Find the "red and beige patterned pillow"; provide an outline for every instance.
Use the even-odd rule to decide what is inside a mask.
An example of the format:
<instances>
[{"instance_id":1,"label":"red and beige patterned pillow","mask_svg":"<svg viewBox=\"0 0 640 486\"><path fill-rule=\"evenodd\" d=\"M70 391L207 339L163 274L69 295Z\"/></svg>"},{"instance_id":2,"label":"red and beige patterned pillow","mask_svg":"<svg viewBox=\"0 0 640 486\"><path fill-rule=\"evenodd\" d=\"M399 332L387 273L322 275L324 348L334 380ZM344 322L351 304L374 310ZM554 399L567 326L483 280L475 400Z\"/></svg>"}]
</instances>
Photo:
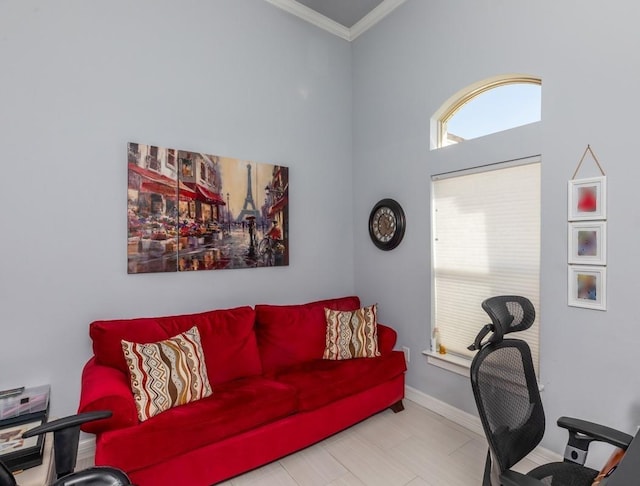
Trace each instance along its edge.
<instances>
[{"instance_id":1,"label":"red and beige patterned pillow","mask_svg":"<svg viewBox=\"0 0 640 486\"><path fill-rule=\"evenodd\" d=\"M323 359L332 360L341 360L357 358L367 358L379 356L377 332L377 304L353 311L338 311L325 308L326 326L326 344Z\"/></svg>"},{"instance_id":2,"label":"red and beige patterned pillow","mask_svg":"<svg viewBox=\"0 0 640 486\"><path fill-rule=\"evenodd\" d=\"M121 340L122 347L129 371L132 391L133 392L139 420L144 421L168 409L204 398L212 394L212 389L208 379L198 328L194 326L187 331L171 338L156 343L140 344Z\"/></svg>"}]
</instances>

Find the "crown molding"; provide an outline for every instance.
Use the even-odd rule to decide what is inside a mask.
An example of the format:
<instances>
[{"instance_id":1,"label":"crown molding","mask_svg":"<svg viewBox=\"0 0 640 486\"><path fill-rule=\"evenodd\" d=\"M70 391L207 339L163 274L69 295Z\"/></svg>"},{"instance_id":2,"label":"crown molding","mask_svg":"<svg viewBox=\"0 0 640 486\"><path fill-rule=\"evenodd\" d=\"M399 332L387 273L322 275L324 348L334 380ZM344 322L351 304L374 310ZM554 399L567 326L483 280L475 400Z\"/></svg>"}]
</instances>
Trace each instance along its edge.
<instances>
[{"instance_id":1,"label":"crown molding","mask_svg":"<svg viewBox=\"0 0 640 486\"><path fill-rule=\"evenodd\" d=\"M292 14L328 32L348 41L352 41L373 26L407 0L385 0L352 27L348 28L341 24L332 20L321 14L294 0L266 0L267 2Z\"/></svg>"},{"instance_id":2,"label":"crown molding","mask_svg":"<svg viewBox=\"0 0 640 486\"><path fill-rule=\"evenodd\" d=\"M268 2L310 23L347 41L351 41L350 29L307 7L294 0L265 0Z\"/></svg>"},{"instance_id":3,"label":"crown molding","mask_svg":"<svg viewBox=\"0 0 640 486\"><path fill-rule=\"evenodd\" d=\"M363 33L372 27L398 7L403 4L407 0L382 0L384 1L380 4L358 22L350 28L350 41L354 40Z\"/></svg>"}]
</instances>

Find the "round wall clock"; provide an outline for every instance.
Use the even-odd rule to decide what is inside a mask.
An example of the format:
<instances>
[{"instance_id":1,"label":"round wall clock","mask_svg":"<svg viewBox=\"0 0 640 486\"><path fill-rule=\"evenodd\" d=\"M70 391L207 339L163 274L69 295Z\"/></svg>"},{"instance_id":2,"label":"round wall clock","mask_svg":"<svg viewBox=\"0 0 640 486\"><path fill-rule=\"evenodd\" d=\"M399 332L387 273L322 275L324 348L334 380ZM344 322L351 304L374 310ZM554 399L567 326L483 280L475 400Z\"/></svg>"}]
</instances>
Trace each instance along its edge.
<instances>
[{"instance_id":1,"label":"round wall clock","mask_svg":"<svg viewBox=\"0 0 640 486\"><path fill-rule=\"evenodd\" d=\"M403 238L405 230L405 215L403 210L399 203L392 199L387 198L380 201L374 206L370 214L369 221L369 233L373 242L379 249L387 251L395 248L399 245Z\"/></svg>"}]
</instances>

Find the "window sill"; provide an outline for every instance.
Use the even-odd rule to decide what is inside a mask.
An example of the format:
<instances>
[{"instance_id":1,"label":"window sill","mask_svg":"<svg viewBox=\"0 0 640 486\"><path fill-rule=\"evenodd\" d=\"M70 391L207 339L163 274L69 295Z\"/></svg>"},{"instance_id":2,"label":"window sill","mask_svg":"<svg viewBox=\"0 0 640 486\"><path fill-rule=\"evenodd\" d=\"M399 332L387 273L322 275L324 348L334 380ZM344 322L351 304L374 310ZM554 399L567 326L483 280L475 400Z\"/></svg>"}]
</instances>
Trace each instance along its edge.
<instances>
[{"instance_id":1,"label":"window sill","mask_svg":"<svg viewBox=\"0 0 640 486\"><path fill-rule=\"evenodd\" d=\"M429 350L425 350L421 353L428 357L426 358L428 363L440 368L459 374L468 378L470 375L470 370L471 360L458 356L450 354L443 354L435 353Z\"/></svg>"},{"instance_id":2,"label":"window sill","mask_svg":"<svg viewBox=\"0 0 640 486\"><path fill-rule=\"evenodd\" d=\"M429 350L423 350L421 354L427 356L427 362L435 366L452 372L470 378L470 368L472 360L461 357L456 355L435 353ZM542 393L544 390L544 385L538 381L538 390Z\"/></svg>"}]
</instances>

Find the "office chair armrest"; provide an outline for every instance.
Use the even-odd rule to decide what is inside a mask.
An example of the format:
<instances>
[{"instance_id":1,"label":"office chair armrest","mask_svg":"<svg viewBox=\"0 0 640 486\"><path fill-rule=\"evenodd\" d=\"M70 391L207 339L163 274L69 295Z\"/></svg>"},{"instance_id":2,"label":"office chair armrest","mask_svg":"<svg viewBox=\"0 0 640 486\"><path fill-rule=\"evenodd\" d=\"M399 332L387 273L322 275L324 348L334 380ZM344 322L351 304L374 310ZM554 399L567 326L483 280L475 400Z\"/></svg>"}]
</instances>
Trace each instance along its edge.
<instances>
[{"instance_id":1,"label":"office chair armrest","mask_svg":"<svg viewBox=\"0 0 640 486\"><path fill-rule=\"evenodd\" d=\"M502 486L543 486L543 483L537 479L525 475L512 470L507 470L501 474L500 478Z\"/></svg>"},{"instance_id":2,"label":"office chair armrest","mask_svg":"<svg viewBox=\"0 0 640 486\"><path fill-rule=\"evenodd\" d=\"M567 429L570 433L574 432L589 436L594 440L605 442L625 450L627 449L633 438L633 436L609 427L580 419L569 417L560 417L557 422L558 426Z\"/></svg>"},{"instance_id":3,"label":"office chair armrest","mask_svg":"<svg viewBox=\"0 0 640 486\"><path fill-rule=\"evenodd\" d=\"M589 446L591 442L596 441L605 442L625 450L627 449L633 437L630 435L609 427L576 418L568 417L560 417L557 422L558 426L567 429L569 433L569 440L565 449L564 457L565 461L572 462L583 466L586 461Z\"/></svg>"},{"instance_id":4,"label":"office chair armrest","mask_svg":"<svg viewBox=\"0 0 640 486\"><path fill-rule=\"evenodd\" d=\"M66 417L45 423L39 426L26 431L23 435L24 438L32 437L38 435L50 432L54 432L78 426L84 423L105 418L111 417L112 413L111 411L104 410L100 411L88 412Z\"/></svg>"},{"instance_id":5,"label":"office chair armrest","mask_svg":"<svg viewBox=\"0 0 640 486\"><path fill-rule=\"evenodd\" d=\"M49 432L54 432L54 459L58 478L71 473L75 468L77 456L80 430L80 425L86 422L108 418L112 415L111 411L102 410L83 413L55 420L44 424L29 430L21 436L26 438Z\"/></svg>"}]
</instances>

